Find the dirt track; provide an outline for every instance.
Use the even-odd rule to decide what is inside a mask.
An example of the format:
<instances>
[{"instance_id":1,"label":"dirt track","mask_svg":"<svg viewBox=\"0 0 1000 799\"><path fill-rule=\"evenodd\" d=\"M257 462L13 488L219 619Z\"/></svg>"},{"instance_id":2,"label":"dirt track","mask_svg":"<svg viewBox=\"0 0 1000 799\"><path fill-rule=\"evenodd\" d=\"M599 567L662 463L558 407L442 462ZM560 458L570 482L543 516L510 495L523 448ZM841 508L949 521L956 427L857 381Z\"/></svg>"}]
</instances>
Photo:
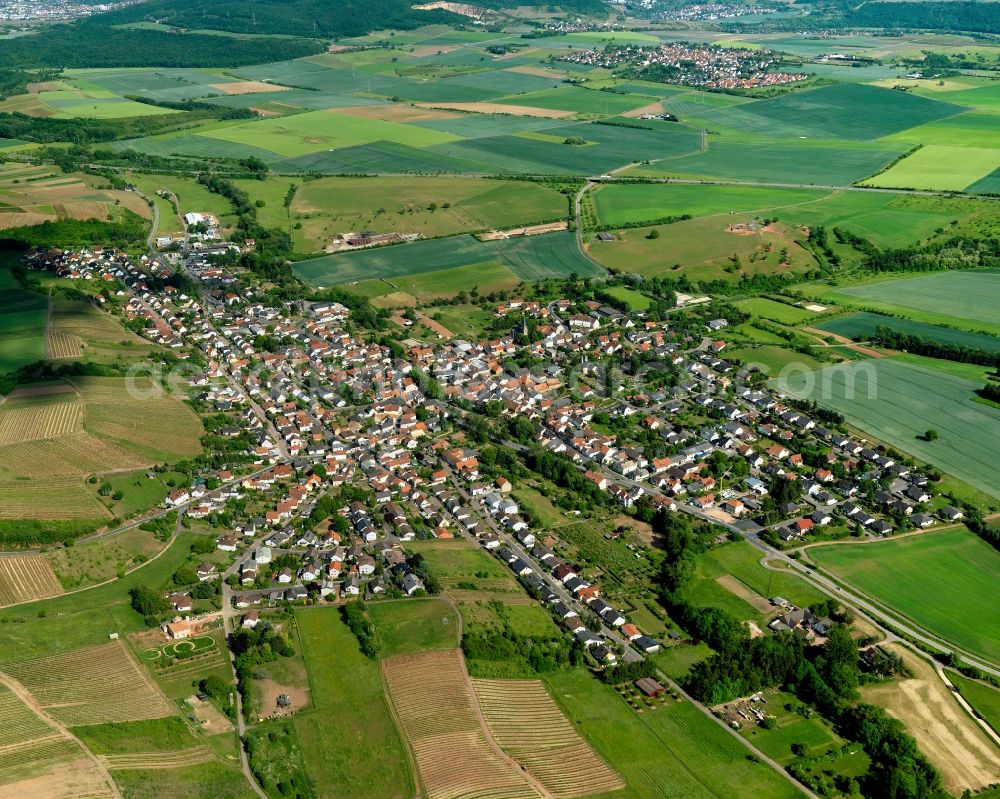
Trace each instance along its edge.
<instances>
[{"instance_id":1,"label":"dirt track","mask_svg":"<svg viewBox=\"0 0 1000 799\"><path fill-rule=\"evenodd\" d=\"M802 329L808 332L823 338L831 338L846 347L868 357L875 358L881 358L885 357L887 353L858 344L849 338L816 328L810 327L803 327Z\"/></svg>"}]
</instances>

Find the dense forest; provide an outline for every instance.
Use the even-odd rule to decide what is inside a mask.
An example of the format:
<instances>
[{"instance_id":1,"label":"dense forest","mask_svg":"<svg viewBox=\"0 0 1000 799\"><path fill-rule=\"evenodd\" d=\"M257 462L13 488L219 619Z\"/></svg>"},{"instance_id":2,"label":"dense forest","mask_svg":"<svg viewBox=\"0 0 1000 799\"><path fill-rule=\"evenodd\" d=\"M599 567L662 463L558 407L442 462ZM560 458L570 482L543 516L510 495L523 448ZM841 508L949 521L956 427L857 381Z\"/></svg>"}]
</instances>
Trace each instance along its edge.
<instances>
[{"instance_id":1,"label":"dense forest","mask_svg":"<svg viewBox=\"0 0 1000 799\"><path fill-rule=\"evenodd\" d=\"M412 0L291 0L156 0L111 12L101 17L107 24L152 21L193 29L212 29L247 34L274 34L308 37L318 36L334 38L360 36L375 30L408 30L430 24L459 24L469 21L465 17L443 10L414 10ZM558 6L568 9L606 14L601 0L563 0ZM475 5L497 9L528 4L518 0L485 0Z\"/></svg>"},{"instance_id":2,"label":"dense forest","mask_svg":"<svg viewBox=\"0 0 1000 799\"><path fill-rule=\"evenodd\" d=\"M105 21L105 14L71 24L55 25L36 35L0 40L0 61L6 68L82 68L149 67L192 68L234 67L292 59L320 53L324 44L314 39L267 37L241 38L215 35L185 34L153 30L112 28ZM145 4L133 8L146 8Z\"/></svg>"},{"instance_id":3,"label":"dense forest","mask_svg":"<svg viewBox=\"0 0 1000 799\"><path fill-rule=\"evenodd\" d=\"M1000 33L1000 13L992 3L972 2L932 2L886 2L864 3L845 14L845 20L848 24L869 27L968 31Z\"/></svg>"},{"instance_id":4,"label":"dense forest","mask_svg":"<svg viewBox=\"0 0 1000 799\"><path fill-rule=\"evenodd\" d=\"M99 119L82 117L68 118L58 118L30 116L20 113L0 113L0 138L16 139L41 143L68 142L75 144L84 144L145 137L193 126L198 123L218 119L250 119L256 115L247 108L227 108L198 103L173 104L182 113L156 116L144 116L115 119Z\"/></svg>"}]
</instances>

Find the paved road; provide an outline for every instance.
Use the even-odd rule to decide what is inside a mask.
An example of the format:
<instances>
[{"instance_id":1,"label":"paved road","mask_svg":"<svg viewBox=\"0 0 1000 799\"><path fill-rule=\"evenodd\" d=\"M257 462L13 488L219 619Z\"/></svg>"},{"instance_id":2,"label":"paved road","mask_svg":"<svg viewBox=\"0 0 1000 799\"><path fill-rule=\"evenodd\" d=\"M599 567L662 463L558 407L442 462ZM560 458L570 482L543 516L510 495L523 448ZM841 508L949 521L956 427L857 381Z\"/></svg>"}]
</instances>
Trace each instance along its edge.
<instances>
[{"instance_id":1,"label":"paved road","mask_svg":"<svg viewBox=\"0 0 1000 799\"><path fill-rule=\"evenodd\" d=\"M254 790L261 799L268 799L267 795L258 784L249 766L245 743L246 725L241 692L236 690L235 695L237 731L240 741L239 749L241 764L241 769L245 777ZM243 558L237 557L234 561L222 574L222 615L224 632L227 638L236 628L238 615L237 611L233 606L233 589L228 585L227 578L238 570ZM238 684L234 653L227 647L234 684ZM251 548L255 548L267 534L263 534L255 539Z\"/></svg>"},{"instance_id":2,"label":"paved road","mask_svg":"<svg viewBox=\"0 0 1000 799\"><path fill-rule=\"evenodd\" d=\"M487 523L500 538L504 545L511 549L519 558L530 564L536 564L535 560L520 543L495 521L491 514L484 513ZM634 650L623 636L611 627L602 624L600 631L606 638L622 648L624 661L636 662L644 659L642 655ZM583 604L557 580L550 580L546 574L543 579L548 587L570 608L583 608ZM478 507L478 503L468 493L459 481L455 480L450 468L446 464L445 469L452 478L452 485L469 507ZM468 532L462 527L463 534L478 545Z\"/></svg>"}]
</instances>

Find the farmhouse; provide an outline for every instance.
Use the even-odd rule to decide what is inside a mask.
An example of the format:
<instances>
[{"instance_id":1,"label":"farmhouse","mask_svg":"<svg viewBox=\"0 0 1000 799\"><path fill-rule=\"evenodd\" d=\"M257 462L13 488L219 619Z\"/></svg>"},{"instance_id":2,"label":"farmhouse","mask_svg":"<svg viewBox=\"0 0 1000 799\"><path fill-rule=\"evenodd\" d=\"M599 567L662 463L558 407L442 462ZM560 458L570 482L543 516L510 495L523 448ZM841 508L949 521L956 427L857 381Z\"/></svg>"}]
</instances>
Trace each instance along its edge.
<instances>
[{"instance_id":1,"label":"farmhouse","mask_svg":"<svg viewBox=\"0 0 1000 799\"><path fill-rule=\"evenodd\" d=\"M190 623L184 620L177 620L179 621L169 622L164 624L163 628L168 638L175 640L184 640L191 636L192 629Z\"/></svg>"}]
</instances>

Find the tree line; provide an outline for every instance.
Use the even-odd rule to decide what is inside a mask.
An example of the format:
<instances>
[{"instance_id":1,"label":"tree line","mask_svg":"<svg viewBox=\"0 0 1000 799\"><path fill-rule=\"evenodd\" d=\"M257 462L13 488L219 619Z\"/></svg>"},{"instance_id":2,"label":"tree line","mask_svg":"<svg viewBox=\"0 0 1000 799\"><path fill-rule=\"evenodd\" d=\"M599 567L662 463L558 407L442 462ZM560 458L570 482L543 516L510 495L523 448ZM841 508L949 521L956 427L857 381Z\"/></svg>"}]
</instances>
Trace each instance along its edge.
<instances>
[{"instance_id":1,"label":"tree line","mask_svg":"<svg viewBox=\"0 0 1000 799\"><path fill-rule=\"evenodd\" d=\"M246 38L111 27L113 23L108 13L72 23L47 26L37 34L0 40L0 62L8 67L25 69L60 68L164 67L169 68L229 68L299 58L323 52L324 46L318 39L265 37ZM135 7L144 9L150 4L141 4Z\"/></svg>"},{"instance_id":2,"label":"tree line","mask_svg":"<svg viewBox=\"0 0 1000 799\"><path fill-rule=\"evenodd\" d=\"M979 348L936 341L914 334L909 334L884 325L877 325L871 338L872 342L887 348L900 350L929 357L988 366L1000 366L1000 353ZM855 339L864 339L862 335Z\"/></svg>"}]
</instances>

